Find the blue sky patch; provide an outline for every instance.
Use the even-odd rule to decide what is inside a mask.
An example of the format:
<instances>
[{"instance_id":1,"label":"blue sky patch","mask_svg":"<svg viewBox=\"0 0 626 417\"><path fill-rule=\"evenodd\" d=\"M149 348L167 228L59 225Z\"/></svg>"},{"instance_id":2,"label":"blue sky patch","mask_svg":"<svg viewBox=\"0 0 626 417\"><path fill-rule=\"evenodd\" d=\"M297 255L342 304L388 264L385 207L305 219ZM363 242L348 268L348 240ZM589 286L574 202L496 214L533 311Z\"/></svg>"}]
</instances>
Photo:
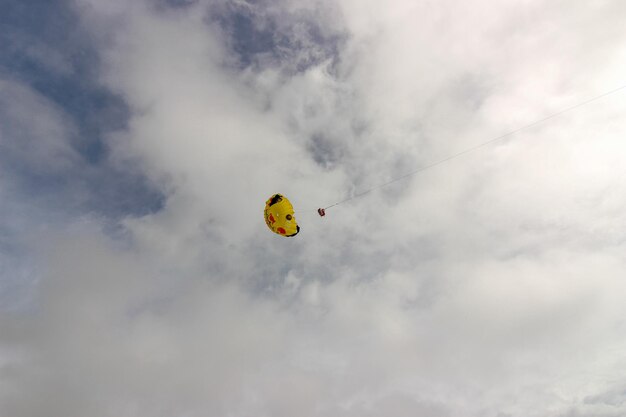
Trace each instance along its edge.
<instances>
[{"instance_id":1,"label":"blue sky patch","mask_svg":"<svg viewBox=\"0 0 626 417\"><path fill-rule=\"evenodd\" d=\"M277 66L290 73L304 72L309 68L327 61L336 62L339 58L340 50L347 36L336 30L324 30L320 25L314 12L296 12L284 17L284 8L261 7L260 2L251 2L244 5L230 2L221 7L215 7L212 11L210 20L218 25L226 37L229 45L238 62L241 69L250 67L261 69L270 66Z\"/></svg>"},{"instance_id":2,"label":"blue sky patch","mask_svg":"<svg viewBox=\"0 0 626 417\"><path fill-rule=\"evenodd\" d=\"M33 202L44 203L51 207L60 206L79 212L95 212L113 218L129 215L142 215L162 208L164 196L138 171L113 165L108 158L107 135L127 128L131 113L123 97L110 91L99 82L100 58L97 42L81 26L81 22L69 2L37 0L26 2L19 0L8 0L3 3L3 12L0 16L0 78L27 86L61 110L72 126L64 139L80 158L62 170L31 169L34 163L27 152L5 152L0 158L5 176ZM4 109L0 108L0 117L3 128L2 149L13 149L26 143L36 144L44 138L32 137L34 133L28 131L28 126L6 118L12 116ZM2 106L12 105L5 101Z\"/></svg>"}]
</instances>

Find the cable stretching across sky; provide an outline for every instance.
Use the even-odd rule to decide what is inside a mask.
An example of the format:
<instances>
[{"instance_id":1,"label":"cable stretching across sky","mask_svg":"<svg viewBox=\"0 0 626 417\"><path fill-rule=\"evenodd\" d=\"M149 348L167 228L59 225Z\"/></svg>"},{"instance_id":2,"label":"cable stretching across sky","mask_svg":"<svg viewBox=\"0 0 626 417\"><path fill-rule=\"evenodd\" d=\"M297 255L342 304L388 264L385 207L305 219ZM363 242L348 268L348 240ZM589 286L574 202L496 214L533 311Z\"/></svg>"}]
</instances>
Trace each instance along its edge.
<instances>
[{"instance_id":1,"label":"cable stretching across sky","mask_svg":"<svg viewBox=\"0 0 626 417\"><path fill-rule=\"evenodd\" d=\"M323 216L326 210L365 195L375 190L379 189L417 174L442 164L456 158L474 151L513 135L521 131L535 126L565 113L584 106L598 100L622 90L626 89L626 85L623 85L587 100L549 115L533 122L501 135L478 144L426 165L391 180L355 194L350 197L332 204L324 208L318 209L318 213Z\"/></svg>"}]
</instances>

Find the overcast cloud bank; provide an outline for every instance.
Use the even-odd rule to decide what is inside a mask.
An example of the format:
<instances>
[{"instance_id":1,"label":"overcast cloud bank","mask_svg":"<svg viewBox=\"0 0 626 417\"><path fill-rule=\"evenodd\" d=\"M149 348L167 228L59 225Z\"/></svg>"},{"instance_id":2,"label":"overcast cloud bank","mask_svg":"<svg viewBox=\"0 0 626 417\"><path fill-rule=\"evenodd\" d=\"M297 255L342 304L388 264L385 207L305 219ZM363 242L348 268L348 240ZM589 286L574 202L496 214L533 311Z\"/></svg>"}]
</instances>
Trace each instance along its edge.
<instances>
[{"instance_id":1,"label":"overcast cloud bank","mask_svg":"<svg viewBox=\"0 0 626 417\"><path fill-rule=\"evenodd\" d=\"M625 3L607 0L575 5L568 1L432 2L318 1L107 1L55 2L52 17L70 23L45 26L67 42L44 43L47 35L14 18L1 29L27 67L1 62L0 81L0 414L18 417L60 415L119 416L381 416L606 417L626 415L625 254L626 155L623 94L617 94L524 131L498 143L329 210L326 219L317 218L315 210L622 85L626 66ZM290 197L303 231L294 239L281 239L267 231L261 213L265 200L277 191ZM73 87L61 95L46 87L62 80ZM77 96L92 106L88 112L70 104ZM71 56L88 51L89 64ZM20 8L9 2L15 17Z\"/></svg>"}]
</instances>

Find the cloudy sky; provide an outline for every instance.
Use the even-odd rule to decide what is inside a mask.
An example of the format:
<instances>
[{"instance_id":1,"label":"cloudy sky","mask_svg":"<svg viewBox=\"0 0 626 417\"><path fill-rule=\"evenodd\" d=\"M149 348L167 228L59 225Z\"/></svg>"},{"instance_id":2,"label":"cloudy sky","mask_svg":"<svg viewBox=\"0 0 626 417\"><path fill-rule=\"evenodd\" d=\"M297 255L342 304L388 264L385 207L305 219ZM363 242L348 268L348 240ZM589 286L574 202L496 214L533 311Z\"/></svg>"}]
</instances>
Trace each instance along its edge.
<instances>
[{"instance_id":1,"label":"cloudy sky","mask_svg":"<svg viewBox=\"0 0 626 417\"><path fill-rule=\"evenodd\" d=\"M1 0L0 9L0 416L183 417L366 417L614 417L626 415L626 90L621 90L483 148L334 207L321 219L315 211L626 84L626 3L621 0L439 0L135 0ZM263 220L264 201L276 191L287 195L295 206L302 233L288 240L269 232Z\"/></svg>"}]
</instances>

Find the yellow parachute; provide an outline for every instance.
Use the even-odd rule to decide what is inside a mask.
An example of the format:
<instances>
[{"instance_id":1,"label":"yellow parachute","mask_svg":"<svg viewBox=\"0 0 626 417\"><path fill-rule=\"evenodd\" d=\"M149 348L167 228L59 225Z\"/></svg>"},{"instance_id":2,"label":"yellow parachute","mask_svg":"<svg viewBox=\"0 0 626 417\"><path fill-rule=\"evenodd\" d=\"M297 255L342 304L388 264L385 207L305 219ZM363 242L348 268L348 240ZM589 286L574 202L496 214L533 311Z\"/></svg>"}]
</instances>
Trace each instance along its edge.
<instances>
[{"instance_id":1,"label":"yellow parachute","mask_svg":"<svg viewBox=\"0 0 626 417\"><path fill-rule=\"evenodd\" d=\"M268 227L274 232L282 236L289 237L296 236L300 229L296 221L294 214L294 210L292 205L287 198L279 194L275 194L267 200L264 212L265 220Z\"/></svg>"}]
</instances>

